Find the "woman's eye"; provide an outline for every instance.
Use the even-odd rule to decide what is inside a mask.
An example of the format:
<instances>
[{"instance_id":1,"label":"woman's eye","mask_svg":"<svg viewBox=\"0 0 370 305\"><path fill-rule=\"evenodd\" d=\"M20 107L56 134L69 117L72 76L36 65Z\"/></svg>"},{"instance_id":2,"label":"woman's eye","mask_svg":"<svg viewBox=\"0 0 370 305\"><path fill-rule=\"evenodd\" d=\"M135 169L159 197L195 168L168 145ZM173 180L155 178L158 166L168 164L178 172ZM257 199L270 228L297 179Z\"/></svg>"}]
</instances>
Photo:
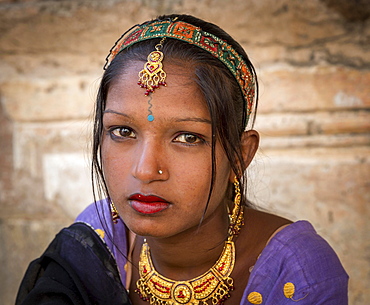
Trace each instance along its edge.
<instances>
[{"instance_id":1,"label":"woman's eye","mask_svg":"<svg viewBox=\"0 0 370 305\"><path fill-rule=\"evenodd\" d=\"M112 136L116 138L135 138L136 135L135 134L133 130L129 128L125 127L119 127L115 128L110 131L111 135Z\"/></svg>"},{"instance_id":2,"label":"woman's eye","mask_svg":"<svg viewBox=\"0 0 370 305\"><path fill-rule=\"evenodd\" d=\"M188 144L196 144L203 143L204 141L203 139L196 135L188 133L189 134L185 133L186 134L181 134L177 136L174 140L176 142L178 142Z\"/></svg>"}]
</instances>

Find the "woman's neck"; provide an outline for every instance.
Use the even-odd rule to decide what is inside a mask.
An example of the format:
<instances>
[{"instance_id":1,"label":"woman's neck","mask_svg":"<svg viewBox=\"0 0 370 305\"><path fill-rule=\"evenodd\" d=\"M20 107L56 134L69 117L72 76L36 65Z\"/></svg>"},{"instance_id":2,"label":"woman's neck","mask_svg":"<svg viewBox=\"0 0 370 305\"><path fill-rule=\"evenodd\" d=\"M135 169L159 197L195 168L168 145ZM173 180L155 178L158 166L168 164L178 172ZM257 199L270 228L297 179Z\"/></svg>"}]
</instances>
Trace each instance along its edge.
<instances>
[{"instance_id":1,"label":"woman's neck","mask_svg":"<svg viewBox=\"0 0 370 305\"><path fill-rule=\"evenodd\" d=\"M147 237L146 240L150 248L152 261L157 271L165 277L175 280L187 280L200 275L212 267L215 263L221 254L224 246L224 242L227 237L229 222L227 212L220 210L206 218L200 226L167 238L157 238ZM143 238L139 238L137 243L141 246L143 242Z\"/></svg>"}]
</instances>

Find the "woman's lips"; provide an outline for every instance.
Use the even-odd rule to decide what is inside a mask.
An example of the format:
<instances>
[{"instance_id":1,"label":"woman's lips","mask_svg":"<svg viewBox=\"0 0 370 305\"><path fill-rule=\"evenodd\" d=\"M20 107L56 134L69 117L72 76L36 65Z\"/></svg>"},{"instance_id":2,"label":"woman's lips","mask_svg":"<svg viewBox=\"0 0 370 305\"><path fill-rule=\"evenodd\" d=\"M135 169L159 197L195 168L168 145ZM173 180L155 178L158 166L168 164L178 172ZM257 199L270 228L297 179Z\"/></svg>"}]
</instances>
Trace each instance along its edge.
<instances>
[{"instance_id":1,"label":"woman's lips","mask_svg":"<svg viewBox=\"0 0 370 305\"><path fill-rule=\"evenodd\" d=\"M162 198L154 195L153 195L132 194L129 198L130 204L133 209L138 212L142 214L152 214L160 212L168 208L170 204L169 202Z\"/></svg>"}]
</instances>

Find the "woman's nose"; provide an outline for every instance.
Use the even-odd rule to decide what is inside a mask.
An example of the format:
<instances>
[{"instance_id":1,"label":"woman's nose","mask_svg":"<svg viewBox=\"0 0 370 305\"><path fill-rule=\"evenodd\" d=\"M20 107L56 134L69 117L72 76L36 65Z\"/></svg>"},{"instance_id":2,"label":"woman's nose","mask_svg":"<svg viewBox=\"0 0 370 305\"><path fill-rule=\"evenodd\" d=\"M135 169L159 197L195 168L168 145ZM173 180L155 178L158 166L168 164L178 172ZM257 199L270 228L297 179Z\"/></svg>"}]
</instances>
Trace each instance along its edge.
<instances>
[{"instance_id":1,"label":"woman's nose","mask_svg":"<svg viewBox=\"0 0 370 305\"><path fill-rule=\"evenodd\" d=\"M163 154L163 150L157 145L147 143L144 145L139 146L136 152L135 161L132 168L132 175L137 179L145 183L149 183L153 181L160 180L165 180L168 175L168 171L164 168L165 166L162 161L164 158Z\"/></svg>"}]
</instances>

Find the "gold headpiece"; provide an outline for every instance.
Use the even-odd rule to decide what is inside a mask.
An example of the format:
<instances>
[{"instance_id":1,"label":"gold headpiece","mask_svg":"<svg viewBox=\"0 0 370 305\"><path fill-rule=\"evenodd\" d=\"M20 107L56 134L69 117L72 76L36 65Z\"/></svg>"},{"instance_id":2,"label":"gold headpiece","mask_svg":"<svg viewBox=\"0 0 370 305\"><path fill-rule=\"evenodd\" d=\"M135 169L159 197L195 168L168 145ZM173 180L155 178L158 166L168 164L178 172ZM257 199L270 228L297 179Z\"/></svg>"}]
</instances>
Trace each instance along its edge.
<instances>
[{"instance_id":1,"label":"gold headpiece","mask_svg":"<svg viewBox=\"0 0 370 305\"><path fill-rule=\"evenodd\" d=\"M147 61L144 65L144 69L139 72L139 79L138 83L141 87L146 89L145 95L148 95L161 85L166 86L165 80L166 78L166 74L163 69L162 61L164 56L161 51L164 41L167 37L164 37L159 44L158 43L155 47L156 50L151 52L147 57Z\"/></svg>"},{"instance_id":2,"label":"gold headpiece","mask_svg":"<svg viewBox=\"0 0 370 305\"><path fill-rule=\"evenodd\" d=\"M142 24L130 32L130 30L128 35L124 34L116 43L112 48L106 59L106 63L103 69L106 69L118 53L136 43L145 40L160 38L171 38L183 41L196 46L208 52L221 61L230 71L238 83L245 101L245 109L244 126L246 126L251 113L253 109L255 94L255 80L253 72L251 71L243 57L235 50L233 46L216 36L203 30L200 28L175 18L171 20L156 20ZM146 79L142 81L147 87L146 95L150 94L154 88L150 82L148 86ZM149 74L159 70L155 70L158 66L148 69ZM146 65L152 61L148 58Z\"/></svg>"}]
</instances>

